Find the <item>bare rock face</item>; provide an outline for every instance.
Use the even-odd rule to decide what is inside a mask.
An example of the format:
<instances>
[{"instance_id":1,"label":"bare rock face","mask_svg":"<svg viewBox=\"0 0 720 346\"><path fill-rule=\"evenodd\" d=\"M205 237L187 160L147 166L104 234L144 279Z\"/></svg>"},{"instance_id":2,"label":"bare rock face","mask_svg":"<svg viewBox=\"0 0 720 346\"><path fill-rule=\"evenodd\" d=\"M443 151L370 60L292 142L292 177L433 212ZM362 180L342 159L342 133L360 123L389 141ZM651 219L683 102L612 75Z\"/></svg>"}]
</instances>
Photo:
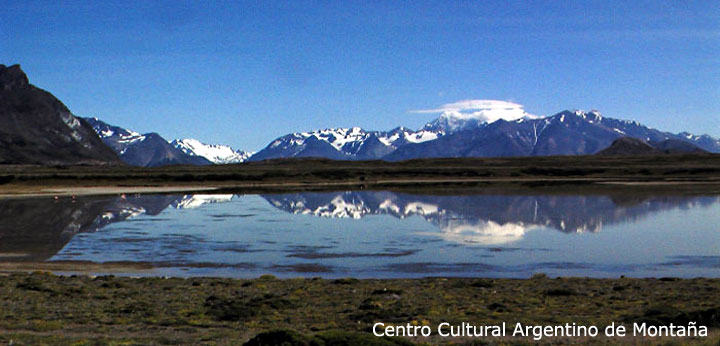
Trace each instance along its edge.
<instances>
[{"instance_id":1,"label":"bare rock face","mask_svg":"<svg viewBox=\"0 0 720 346\"><path fill-rule=\"evenodd\" d=\"M29 83L28 79L24 72L21 69L19 65L13 65L9 67L3 66L5 65L0 65L0 81L2 85L3 90L9 90L14 88L18 88L27 87Z\"/></svg>"},{"instance_id":2,"label":"bare rock face","mask_svg":"<svg viewBox=\"0 0 720 346\"><path fill-rule=\"evenodd\" d=\"M66 164L121 164L115 152L104 144L87 122L73 115L64 104L51 94L29 83L28 78L19 65L7 66L0 64L0 164L43 164L47 165Z\"/></svg>"}]
</instances>

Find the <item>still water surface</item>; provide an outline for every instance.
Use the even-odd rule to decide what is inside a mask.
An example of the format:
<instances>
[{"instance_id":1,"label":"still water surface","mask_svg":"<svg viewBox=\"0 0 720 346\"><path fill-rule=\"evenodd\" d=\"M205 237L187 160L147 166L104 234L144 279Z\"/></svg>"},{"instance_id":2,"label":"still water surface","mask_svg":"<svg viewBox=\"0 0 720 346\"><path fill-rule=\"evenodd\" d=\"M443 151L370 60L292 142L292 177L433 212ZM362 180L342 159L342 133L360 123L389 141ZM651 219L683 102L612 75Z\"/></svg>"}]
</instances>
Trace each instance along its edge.
<instances>
[{"instance_id":1,"label":"still water surface","mask_svg":"<svg viewBox=\"0 0 720 346\"><path fill-rule=\"evenodd\" d=\"M441 276L528 277L535 273L545 273L551 276L631 277L720 277L720 196L502 195L437 196L377 191L351 191L257 195L144 195L89 197L56 201L42 198L0 201L0 262L77 261L102 262L132 262L150 264L155 268L140 275L253 277L268 273L281 277L330 277L387 278Z\"/></svg>"}]
</instances>

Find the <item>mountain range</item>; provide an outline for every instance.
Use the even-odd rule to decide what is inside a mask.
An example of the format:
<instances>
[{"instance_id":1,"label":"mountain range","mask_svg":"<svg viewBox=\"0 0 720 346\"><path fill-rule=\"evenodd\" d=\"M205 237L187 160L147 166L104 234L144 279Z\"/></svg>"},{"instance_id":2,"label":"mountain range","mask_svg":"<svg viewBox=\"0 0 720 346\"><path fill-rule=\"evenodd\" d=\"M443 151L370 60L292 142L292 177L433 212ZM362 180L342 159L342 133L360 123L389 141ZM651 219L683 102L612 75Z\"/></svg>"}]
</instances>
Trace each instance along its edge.
<instances>
[{"instance_id":1,"label":"mountain range","mask_svg":"<svg viewBox=\"0 0 720 346\"><path fill-rule=\"evenodd\" d=\"M257 153L235 150L227 146L204 144L194 139L174 140L169 143L154 133L142 135L132 131L109 125L95 118L85 118L93 126L102 139L115 150L124 161L130 164L144 166L154 166L168 164L221 164L284 158L304 158L315 157L339 160L377 160L398 161L421 158L458 157L493 157L569 155L639 155L720 152L720 141L707 135L697 136L685 132L676 134L647 127L637 122L604 117L597 111L567 110L548 117L526 117L511 121L501 119L489 123L470 118L459 118L444 114L415 131L401 126L388 131L367 131L359 127L347 128L334 128L289 134L276 139ZM620 147L610 148L617 139L635 139L649 148L643 151L630 148L632 140L617 142ZM154 142L144 142L145 138L151 136L158 137ZM160 155L155 153L164 153L170 157Z\"/></svg>"},{"instance_id":2,"label":"mountain range","mask_svg":"<svg viewBox=\"0 0 720 346\"><path fill-rule=\"evenodd\" d=\"M401 127L388 131L365 131L359 128L343 129L329 129L289 134L275 140L251 157L249 161L291 157L321 157L333 159L360 160L378 159L392 161L422 158L453 157L547 156L552 155L586 155L595 154L608 147L618 138L629 137L655 143L667 142L678 148L677 143L687 143L686 152L694 152L696 147L709 152L720 152L720 140L705 135L698 136L687 133L674 134L650 128L637 122L604 117L597 111L566 110L548 117L528 117L510 121L501 119L490 123L469 119L454 118L450 115L443 115L416 131Z\"/></svg>"},{"instance_id":3,"label":"mountain range","mask_svg":"<svg viewBox=\"0 0 720 346\"><path fill-rule=\"evenodd\" d=\"M201 165L237 163L247 160L251 153L232 149L230 146L205 144L195 139L177 139L168 141L156 133L141 134L131 130L108 124L95 117L93 118L84 118L92 127L103 142L113 149L123 161L130 165L148 167L178 164Z\"/></svg>"},{"instance_id":4,"label":"mountain range","mask_svg":"<svg viewBox=\"0 0 720 346\"><path fill-rule=\"evenodd\" d=\"M64 104L51 94L30 84L27 77L17 64L10 67L0 64L0 164L127 164L144 167L178 164L201 165L234 163L282 158L318 157L339 160L378 160L397 161L422 158L575 155L588 155L600 153L607 155L720 152L720 140L706 135L699 136L684 132L675 134L650 128L637 122L604 117L597 111L566 110L551 116L539 117L528 115L512 120L499 119L491 122L465 114L445 113L417 130L400 127L387 131L367 131L358 127L328 129L293 133L278 138L256 153L238 150L225 145L206 144L194 139L176 139L169 141L154 132L143 134L106 123L96 118L80 118L73 115ZM628 137L647 143L652 148L622 140L615 147L602 152L619 139Z\"/></svg>"}]
</instances>

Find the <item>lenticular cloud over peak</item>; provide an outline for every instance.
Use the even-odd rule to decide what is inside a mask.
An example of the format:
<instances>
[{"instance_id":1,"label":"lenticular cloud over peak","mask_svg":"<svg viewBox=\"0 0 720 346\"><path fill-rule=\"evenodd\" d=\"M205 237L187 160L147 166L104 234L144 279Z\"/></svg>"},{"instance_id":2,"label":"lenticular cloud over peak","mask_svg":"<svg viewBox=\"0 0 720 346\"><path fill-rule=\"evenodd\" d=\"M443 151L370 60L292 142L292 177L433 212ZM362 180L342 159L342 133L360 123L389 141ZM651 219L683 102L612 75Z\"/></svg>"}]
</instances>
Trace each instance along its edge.
<instances>
[{"instance_id":1,"label":"lenticular cloud over peak","mask_svg":"<svg viewBox=\"0 0 720 346\"><path fill-rule=\"evenodd\" d=\"M431 114L440 113L445 117L461 119L465 120L474 119L483 122L491 123L501 119L509 121L525 118L537 118L537 116L525 112L523 105L518 104L506 101L494 100L463 100L443 105L438 108L432 109L414 110L410 113Z\"/></svg>"}]
</instances>

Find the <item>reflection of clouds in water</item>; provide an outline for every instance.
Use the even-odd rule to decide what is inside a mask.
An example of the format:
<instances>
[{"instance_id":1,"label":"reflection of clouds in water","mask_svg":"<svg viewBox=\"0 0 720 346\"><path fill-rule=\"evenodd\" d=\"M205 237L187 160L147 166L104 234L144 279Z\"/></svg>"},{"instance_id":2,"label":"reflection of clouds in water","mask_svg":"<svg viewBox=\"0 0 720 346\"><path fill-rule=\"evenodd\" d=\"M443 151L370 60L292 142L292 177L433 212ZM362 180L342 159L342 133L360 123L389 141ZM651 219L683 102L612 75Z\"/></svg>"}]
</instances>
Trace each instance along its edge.
<instances>
[{"instance_id":1,"label":"reflection of clouds in water","mask_svg":"<svg viewBox=\"0 0 720 346\"><path fill-rule=\"evenodd\" d=\"M511 223L501 224L491 221L483 221L471 222L467 220L458 219L454 219L443 222L439 227L441 231L437 233L425 232L418 234L437 236L449 242L471 245L498 245L511 243L522 239L526 232L537 227L534 225L526 225L519 223Z\"/></svg>"},{"instance_id":2,"label":"reflection of clouds in water","mask_svg":"<svg viewBox=\"0 0 720 346\"><path fill-rule=\"evenodd\" d=\"M641 195L517 195L420 195L381 191L347 191L343 192L317 192L262 195L274 207L295 214L310 215L332 218L348 218L359 219L367 215L390 215L402 219L414 216L419 216L439 227L443 234L442 238L465 244L501 244L517 241L531 228L550 228L566 233L598 233L607 225L639 221L651 214L678 208L688 209L703 206L709 206L720 202L718 196L698 196L694 197ZM466 221L451 221L459 219Z\"/></svg>"},{"instance_id":3,"label":"reflection of clouds in water","mask_svg":"<svg viewBox=\"0 0 720 346\"><path fill-rule=\"evenodd\" d=\"M53 208L49 214L66 216L49 224L54 234L44 237L53 246L25 251L27 241L18 235L12 248L4 238L0 245L0 254L29 253L14 260L38 259L55 261L142 262L161 269L157 272L190 275L255 276L266 272L286 276L307 276L420 277L430 275L481 275L521 277L540 271L553 275L612 276L634 274L643 276L692 275L714 275L720 261L706 248L716 243L713 237L692 238L679 246L667 241L660 232L675 232L677 227L660 225L658 232L648 232L654 250L638 254L630 250L637 235L614 232L598 237L571 237L566 241L545 230L553 229L566 233L599 231L603 226L634 222L666 210L702 207L718 203L718 197L635 196L632 200L615 196L515 195L419 195L380 191L280 194L262 196L270 205L255 196L209 195L130 195L121 197L83 198L65 205L15 201L5 202L6 215L12 210L35 211L39 208ZM350 219L336 222L308 216L289 216L275 209L295 214ZM34 214L28 214L17 221L18 225L43 219ZM56 252L71 237L58 235L64 228L74 232L72 241ZM605 251L610 245L623 250L610 253ZM642 224L626 228L631 231L648 227ZM104 225L127 223L101 230ZM229 202L227 206L205 204ZM367 216L367 221L352 221ZM132 218L143 213L149 217ZM192 211L175 210L189 207Z\"/></svg>"}]
</instances>

